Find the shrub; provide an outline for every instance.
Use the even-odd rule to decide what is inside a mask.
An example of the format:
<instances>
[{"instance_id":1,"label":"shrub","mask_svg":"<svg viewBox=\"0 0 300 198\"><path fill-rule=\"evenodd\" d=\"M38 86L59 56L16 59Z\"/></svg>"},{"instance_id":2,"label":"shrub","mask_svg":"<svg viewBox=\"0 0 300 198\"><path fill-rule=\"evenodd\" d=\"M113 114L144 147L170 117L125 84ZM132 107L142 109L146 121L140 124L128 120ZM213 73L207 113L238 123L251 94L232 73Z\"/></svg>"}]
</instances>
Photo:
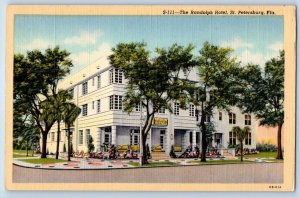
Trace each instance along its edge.
<instances>
[{"instance_id":1,"label":"shrub","mask_svg":"<svg viewBox=\"0 0 300 198\"><path fill-rule=\"evenodd\" d=\"M63 152L66 152L66 146L67 145L63 144Z\"/></svg>"},{"instance_id":2,"label":"shrub","mask_svg":"<svg viewBox=\"0 0 300 198\"><path fill-rule=\"evenodd\" d=\"M275 145L271 144L261 143L263 144L258 144L256 145L256 149L261 152L273 152L277 151L277 147Z\"/></svg>"},{"instance_id":3,"label":"shrub","mask_svg":"<svg viewBox=\"0 0 300 198\"><path fill-rule=\"evenodd\" d=\"M88 148L88 152L90 153L94 151L93 150L95 149L94 143L93 145L93 140L92 136L89 136Z\"/></svg>"},{"instance_id":4,"label":"shrub","mask_svg":"<svg viewBox=\"0 0 300 198\"><path fill-rule=\"evenodd\" d=\"M147 159L151 159L151 155L149 145L147 143L146 147L147 157Z\"/></svg>"},{"instance_id":5,"label":"shrub","mask_svg":"<svg viewBox=\"0 0 300 198\"><path fill-rule=\"evenodd\" d=\"M171 149L169 154L171 158L176 158L176 155L174 151L174 146L172 144Z\"/></svg>"}]
</instances>

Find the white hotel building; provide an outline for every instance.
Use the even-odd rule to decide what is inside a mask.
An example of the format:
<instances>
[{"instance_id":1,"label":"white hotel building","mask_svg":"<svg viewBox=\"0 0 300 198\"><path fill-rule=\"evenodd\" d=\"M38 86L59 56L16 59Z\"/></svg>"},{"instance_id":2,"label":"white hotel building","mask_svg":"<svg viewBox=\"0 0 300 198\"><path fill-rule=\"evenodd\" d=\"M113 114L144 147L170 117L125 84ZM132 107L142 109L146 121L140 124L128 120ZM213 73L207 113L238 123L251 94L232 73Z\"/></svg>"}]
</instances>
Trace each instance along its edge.
<instances>
[{"instance_id":1,"label":"white hotel building","mask_svg":"<svg viewBox=\"0 0 300 198\"><path fill-rule=\"evenodd\" d=\"M63 80L59 84L59 88L70 90L73 96L73 102L82 109L81 114L76 120L72 129L73 133L72 137L73 151L87 151L88 140L89 135L93 136L95 150L102 150L104 144L111 145L139 145L140 111L139 106L131 113L123 111L122 98L126 91L126 81L122 72L110 66L105 57L97 61ZM173 105L174 113L169 113L167 110L156 113L155 117L156 121L152 127L150 133L147 138L147 144L151 147L160 145L167 155L172 145L176 146L184 151L189 145L196 145L200 146L200 135L197 118L195 114L197 108L190 103L188 110L179 109L179 105L174 101ZM213 135L213 139L211 146L222 148L227 148L228 144L238 144L236 137L231 131L233 126L238 126L243 127L248 125L251 129L251 134L248 135L245 141L245 148L256 148L256 123L254 115L242 114L238 108L233 107L231 113L215 109L213 116L209 119L216 125L216 131ZM54 125L48 135L47 144L47 150L51 153L55 153L56 149L56 144L57 126ZM64 143L67 148L67 138L64 129L61 133L60 151L63 151ZM186 74L191 81L199 82L199 78L195 70ZM64 128L63 122L61 127Z\"/></svg>"}]
</instances>

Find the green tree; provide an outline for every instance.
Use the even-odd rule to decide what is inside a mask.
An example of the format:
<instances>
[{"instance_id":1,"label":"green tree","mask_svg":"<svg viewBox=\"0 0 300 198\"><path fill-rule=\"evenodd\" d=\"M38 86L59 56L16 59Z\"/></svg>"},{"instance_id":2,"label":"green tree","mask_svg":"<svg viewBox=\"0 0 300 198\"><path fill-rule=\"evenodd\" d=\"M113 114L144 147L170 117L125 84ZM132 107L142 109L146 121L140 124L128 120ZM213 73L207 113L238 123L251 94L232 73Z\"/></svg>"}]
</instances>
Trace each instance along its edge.
<instances>
[{"instance_id":1,"label":"green tree","mask_svg":"<svg viewBox=\"0 0 300 198\"><path fill-rule=\"evenodd\" d=\"M193 46L189 45L185 47L174 44L169 49L159 48L155 49L156 56L152 57L150 55L150 51L146 50L146 43L121 43L112 49L113 53L109 58L111 64L114 68L119 69L124 72L124 76L128 80L127 91L124 100L125 111L130 113L137 105L141 104L146 113L141 132L142 140L141 145L143 153L142 158L142 164L147 164L146 139L156 112L160 109L164 108L172 112L172 101L176 100L179 101L181 108L185 108L185 105L188 99L188 90L192 88L191 84L188 80L179 78L180 71L187 71L195 64L191 51L193 50Z\"/></svg>"},{"instance_id":2,"label":"green tree","mask_svg":"<svg viewBox=\"0 0 300 198\"><path fill-rule=\"evenodd\" d=\"M51 95L55 95L57 87L58 81L62 79L70 70L73 65L69 57L70 53L57 47L50 49L46 49L44 53L38 50L28 51L25 56L21 54L16 54L14 57L14 104L22 104L26 106L26 109L20 109L24 115L30 114L35 121L37 126L38 126L42 135L42 158L46 158L46 150L47 136L49 131L57 119L49 111L47 116L41 117L43 110L40 104L43 100L48 99Z\"/></svg>"},{"instance_id":3,"label":"green tree","mask_svg":"<svg viewBox=\"0 0 300 198\"><path fill-rule=\"evenodd\" d=\"M24 128L22 130L22 136L21 136L23 141L25 141L26 149L26 156L28 156L28 152L29 148L31 148L33 152L33 147L37 145L39 143L40 137L40 133L39 129L36 125L33 119L30 119L29 121L25 123ZM33 153L32 151L32 155L33 157Z\"/></svg>"},{"instance_id":4,"label":"green tree","mask_svg":"<svg viewBox=\"0 0 300 198\"><path fill-rule=\"evenodd\" d=\"M93 143L94 141L91 135L89 136L88 147L88 151L89 153L94 152L92 151L96 148L95 147Z\"/></svg>"},{"instance_id":5,"label":"green tree","mask_svg":"<svg viewBox=\"0 0 300 198\"><path fill-rule=\"evenodd\" d=\"M63 116L63 106L67 104L67 100L72 98L71 97L67 90L59 90L58 92L53 95L48 97L47 99L42 102L41 103L41 107L43 108L43 112L41 116L41 119L44 120L45 118L43 117L48 116L50 116L47 114L52 114L51 117L52 115L55 119L57 124L57 136L56 155L56 159L58 159L59 153L60 133L61 133L60 128L60 124L62 120Z\"/></svg>"},{"instance_id":6,"label":"green tree","mask_svg":"<svg viewBox=\"0 0 300 198\"><path fill-rule=\"evenodd\" d=\"M71 147L72 149L71 140L70 142L71 134L71 127L75 121L78 116L80 115L81 109L74 104L72 103L68 103L63 106L63 120L66 125L67 130L68 148L68 161L71 161L70 158L72 150Z\"/></svg>"},{"instance_id":7,"label":"green tree","mask_svg":"<svg viewBox=\"0 0 300 198\"><path fill-rule=\"evenodd\" d=\"M201 161L204 162L206 161L207 140L207 130L206 121L207 117L212 116L214 108L223 109L229 112L231 106L235 105L237 97L236 77L240 71L239 66L235 58L231 58L232 49L228 48L225 48L213 45L207 42L206 41L200 51L200 55L198 58L198 62L197 66L199 71L200 85L196 89L196 97L194 97L194 101L197 106L201 106L199 112L201 117L200 122L200 127L202 136L201 141Z\"/></svg>"},{"instance_id":8,"label":"green tree","mask_svg":"<svg viewBox=\"0 0 300 198\"><path fill-rule=\"evenodd\" d=\"M241 76L239 83L237 83L241 85L241 92L240 96L239 105L245 112L253 112L259 120L259 124L267 126L278 127L277 140L277 159L283 159L282 151L281 138L281 134L282 128L284 121L284 63L285 65L284 56L284 51L281 51L279 56L270 60L266 62L263 73L258 65L249 64L244 67Z\"/></svg>"},{"instance_id":9,"label":"green tree","mask_svg":"<svg viewBox=\"0 0 300 198\"><path fill-rule=\"evenodd\" d=\"M243 145L244 145L243 143L245 139L247 134L250 133L251 129L249 127L245 127L242 129L238 126L236 126L232 128L232 132L235 133L236 133L237 137L237 139L240 143L239 146L240 144L241 157L241 161L243 161L243 149L244 151Z\"/></svg>"}]
</instances>

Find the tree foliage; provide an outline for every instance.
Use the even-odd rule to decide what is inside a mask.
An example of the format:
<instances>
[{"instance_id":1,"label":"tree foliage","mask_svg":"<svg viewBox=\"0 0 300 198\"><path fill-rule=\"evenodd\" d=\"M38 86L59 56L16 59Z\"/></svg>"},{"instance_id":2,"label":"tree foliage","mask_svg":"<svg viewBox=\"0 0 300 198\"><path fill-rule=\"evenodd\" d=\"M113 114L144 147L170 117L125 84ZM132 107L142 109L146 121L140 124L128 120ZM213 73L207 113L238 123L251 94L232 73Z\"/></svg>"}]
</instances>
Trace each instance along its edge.
<instances>
[{"instance_id":1,"label":"tree foliage","mask_svg":"<svg viewBox=\"0 0 300 198\"><path fill-rule=\"evenodd\" d=\"M131 112L136 105L140 103L142 104L142 108L146 111L146 116L143 123L142 132L143 163L147 163L146 146L146 138L148 133L151 128L155 113L162 108L166 109L172 112L172 101L177 100L182 108L186 108L186 103L189 99L189 91L194 86L186 79L179 78L180 71L188 70L195 65L192 54L193 46L189 45L186 47L174 44L168 49L162 48L157 48L155 51L155 56L151 57L151 53L146 48L146 43L121 43L112 49L113 53L109 58L110 64L114 67L123 71L125 77L128 81L127 90L124 101L125 110Z\"/></svg>"},{"instance_id":2,"label":"tree foliage","mask_svg":"<svg viewBox=\"0 0 300 198\"><path fill-rule=\"evenodd\" d=\"M195 104L200 107L200 112L201 118L200 123L200 127L202 134L202 141L201 145L202 149L201 156L201 161L206 161L207 139L207 128L205 122L205 118L208 116L212 116L214 108L222 109L230 111L230 107L234 105L237 101L238 88L236 85L236 77L240 73L239 65L236 60L237 59L231 57L232 49L220 47L209 43L205 42L201 50L199 51L200 55L198 58L197 67L198 67L200 83L196 88L196 95L194 99Z\"/></svg>"},{"instance_id":3,"label":"tree foliage","mask_svg":"<svg viewBox=\"0 0 300 198\"><path fill-rule=\"evenodd\" d=\"M278 148L277 159L283 159L281 145L281 132L284 121L284 51L281 51L279 56L272 59L266 62L263 73L258 65L249 64L244 67L240 76L241 93L239 101L239 106L246 112L253 112L259 120L259 124L267 126L278 127L278 140L277 144Z\"/></svg>"},{"instance_id":4,"label":"tree foliage","mask_svg":"<svg viewBox=\"0 0 300 198\"><path fill-rule=\"evenodd\" d=\"M56 94L58 81L62 79L70 70L73 65L69 57L70 53L57 47L46 49L44 53L38 50L28 51L26 55L18 54L14 54L14 108L24 115L30 114L35 121L41 132L43 140L42 151L42 158L46 158L46 150L47 134L56 120L55 116L49 112L47 116L42 116L43 110L40 104L45 99L49 99L50 96ZM21 104L27 107L25 108L19 108Z\"/></svg>"}]
</instances>

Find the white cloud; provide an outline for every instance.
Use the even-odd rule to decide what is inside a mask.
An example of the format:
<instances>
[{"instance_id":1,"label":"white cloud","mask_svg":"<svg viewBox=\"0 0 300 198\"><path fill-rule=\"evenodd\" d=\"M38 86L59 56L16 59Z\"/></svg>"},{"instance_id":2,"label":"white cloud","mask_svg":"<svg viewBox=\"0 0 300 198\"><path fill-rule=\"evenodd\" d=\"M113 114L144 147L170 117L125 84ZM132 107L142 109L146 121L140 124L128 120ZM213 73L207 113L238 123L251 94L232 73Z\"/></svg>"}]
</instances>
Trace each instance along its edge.
<instances>
[{"instance_id":1,"label":"white cloud","mask_svg":"<svg viewBox=\"0 0 300 198\"><path fill-rule=\"evenodd\" d=\"M78 35L66 38L63 42L64 44L77 45L83 45L94 44L96 43L98 38L104 34L104 33L100 31L96 31L92 32L83 31Z\"/></svg>"},{"instance_id":2,"label":"white cloud","mask_svg":"<svg viewBox=\"0 0 300 198\"><path fill-rule=\"evenodd\" d=\"M54 47L54 44L47 40L39 38L35 38L37 39L34 39L30 42L29 43L17 46L17 51L22 52L31 51L35 49L42 50L40 51L46 50L44 49L51 47L49 48Z\"/></svg>"},{"instance_id":3,"label":"white cloud","mask_svg":"<svg viewBox=\"0 0 300 198\"><path fill-rule=\"evenodd\" d=\"M282 41L278 41L274 43L269 46L269 49L278 53L280 50L283 50L283 42Z\"/></svg>"},{"instance_id":4,"label":"white cloud","mask_svg":"<svg viewBox=\"0 0 300 198\"><path fill-rule=\"evenodd\" d=\"M226 47L230 47L234 49L243 48L251 48L255 45L254 44L243 40L239 37L235 37L233 40L229 41L224 41L220 43L221 46Z\"/></svg>"},{"instance_id":5,"label":"white cloud","mask_svg":"<svg viewBox=\"0 0 300 198\"><path fill-rule=\"evenodd\" d=\"M252 63L253 64L257 64L261 66L265 66L264 65L267 59L265 58L267 57L262 54L257 52L252 52L248 50L244 50L238 57L237 55L237 59L243 63L244 64Z\"/></svg>"},{"instance_id":6,"label":"white cloud","mask_svg":"<svg viewBox=\"0 0 300 198\"><path fill-rule=\"evenodd\" d=\"M87 65L92 63L98 59L109 56L112 52L111 50L111 46L107 43L102 43L96 50L88 52L84 51L77 54L71 54L70 58L73 60L73 64L77 67L79 67Z\"/></svg>"}]
</instances>

